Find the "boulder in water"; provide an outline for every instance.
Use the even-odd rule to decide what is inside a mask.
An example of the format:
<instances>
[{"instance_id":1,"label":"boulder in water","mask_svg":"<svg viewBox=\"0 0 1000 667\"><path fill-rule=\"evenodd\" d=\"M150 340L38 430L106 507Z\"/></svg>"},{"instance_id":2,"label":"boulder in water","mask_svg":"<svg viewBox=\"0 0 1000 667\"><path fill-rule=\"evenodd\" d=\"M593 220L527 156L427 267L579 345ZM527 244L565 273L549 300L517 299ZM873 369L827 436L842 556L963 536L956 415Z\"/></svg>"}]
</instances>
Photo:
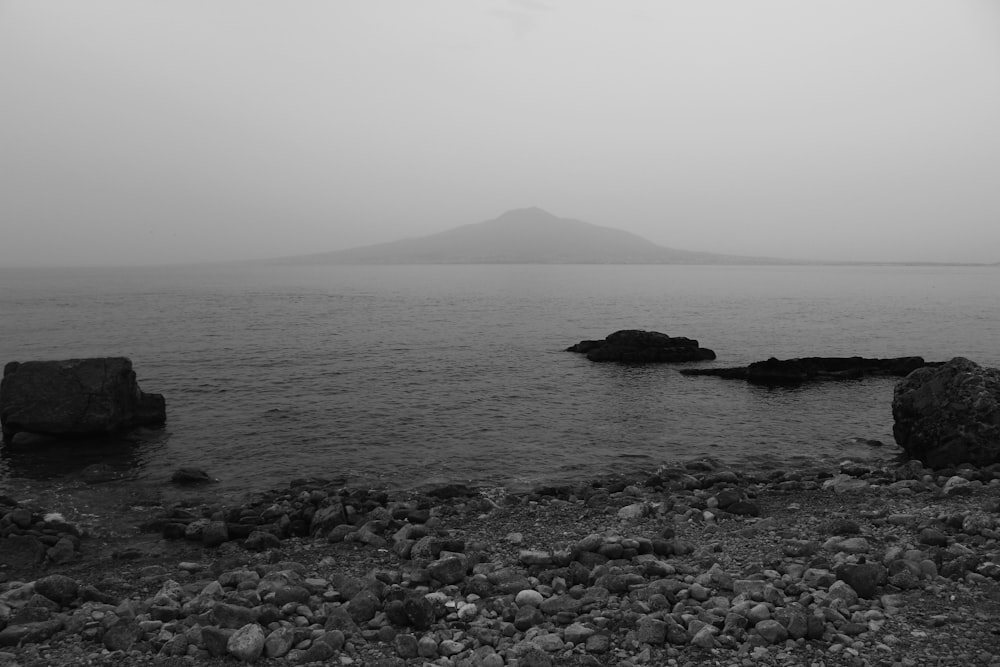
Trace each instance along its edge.
<instances>
[{"instance_id":1,"label":"boulder in water","mask_svg":"<svg viewBox=\"0 0 1000 667\"><path fill-rule=\"evenodd\" d=\"M64 437L96 436L123 432L139 426L163 424L166 418L164 397L159 394L148 394L140 391L130 359L122 357L109 357L48 361L10 362L4 368L3 380L0 384L0 420L4 441L9 442L18 432L25 432Z\"/></svg>"},{"instance_id":2,"label":"boulder in water","mask_svg":"<svg viewBox=\"0 0 1000 667\"><path fill-rule=\"evenodd\" d=\"M965 463L981 466L1000 463L1000 369L982 367L966 358L956 357L939 367L916 370L896 385L893 398L894 438L906 453L932 469Z\"/></svg>"},{"instance_id":3,"label":"boulder in water","mask_svg":"<svg viewBox=\"0 0 1000 667\"><path fill-rule=\"evenodd\" d=\"M656 331L630 330L618 330L602 340L586 340L569 347L567 351L585 354L589 360L597 362L656 363L712 360L716 358L715 352L709 349L700 347L697 340L684 337L672 337Z\"/></svg>"}]
</instances>

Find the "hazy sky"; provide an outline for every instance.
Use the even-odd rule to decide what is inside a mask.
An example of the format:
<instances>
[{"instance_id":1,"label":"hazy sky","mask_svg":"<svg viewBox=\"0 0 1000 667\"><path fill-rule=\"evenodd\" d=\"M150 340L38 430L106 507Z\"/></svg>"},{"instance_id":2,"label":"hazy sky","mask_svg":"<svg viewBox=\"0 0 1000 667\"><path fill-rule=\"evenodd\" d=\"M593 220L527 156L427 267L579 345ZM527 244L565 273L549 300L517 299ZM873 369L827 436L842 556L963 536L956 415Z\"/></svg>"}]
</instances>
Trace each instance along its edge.
<instances>
[{"instance_id":1,"label":"hazy sky","mask_svg":"<svg viewBox=\"0 0 1000 667\"><path fill-rule=\"evenodd\" d=\"M423 234L490 219L513 207L540 206L557 215L629 230L658 243L690 250L821 259L1000 261L1000 1L984 0L278 0L0 0L0 265L134 263L249 258L334 250Z\"/></svg>"}]
</instances>

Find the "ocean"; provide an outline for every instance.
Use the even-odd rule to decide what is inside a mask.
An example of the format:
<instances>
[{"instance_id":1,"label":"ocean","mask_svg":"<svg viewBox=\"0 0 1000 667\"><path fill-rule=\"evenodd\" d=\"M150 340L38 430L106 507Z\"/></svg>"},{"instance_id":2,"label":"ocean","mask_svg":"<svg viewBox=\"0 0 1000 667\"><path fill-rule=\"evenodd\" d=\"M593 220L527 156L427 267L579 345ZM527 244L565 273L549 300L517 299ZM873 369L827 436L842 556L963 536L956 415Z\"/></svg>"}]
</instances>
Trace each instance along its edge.
<instances>
[{"instance_id":1,"label":"ocean","mask_svg":"<svg viewBox=\"0 0 1000 667\"><path fill-rule=\"evenodd\" d=\"M629 327L695 338L719 356L700 365L735 366L774 356L921 356L934 361L963 355L983 365L1000 366L1000 269L989 267L850 266L630 266L502 265L374 266L235 264L229 265L114 269L0 269L0 361L124 355L132 359L142 390L166 396L168 420L163 429L140 429L121 441L4 448L0 452L0 494L39 495L42 489L83 490L85 466L105 463L124 478L104 485L162 486L178 466L200 466L219 480L211 494L222 499L285 485L293 478L315 476L390 488L454 482L521 488L545 482L578 481L612 473L642 473L665 463L707 457L751 471L833 464L848 456L885 463L899 454L891 435L893 379L866 379L771 389L710 377L684 377L675 365L594 364L564 348ZM880 440L882 447L856 442L855 438Z\"/></svg>"}]
</instances>

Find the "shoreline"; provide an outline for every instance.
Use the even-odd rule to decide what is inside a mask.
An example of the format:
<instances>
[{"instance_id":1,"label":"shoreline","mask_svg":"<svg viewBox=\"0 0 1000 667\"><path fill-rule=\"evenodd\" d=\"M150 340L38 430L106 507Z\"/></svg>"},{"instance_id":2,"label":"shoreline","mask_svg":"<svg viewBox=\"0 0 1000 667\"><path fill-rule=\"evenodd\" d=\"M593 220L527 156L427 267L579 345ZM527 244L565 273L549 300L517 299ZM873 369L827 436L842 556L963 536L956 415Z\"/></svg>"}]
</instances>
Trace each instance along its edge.
<instances>
[{"instance_id":1,"label":"shoreline","mask_svg":"<svg viewBox=\"0 0 1000 667\"><path fill-rule=\"evenodd\" d=\"M1000 664L1000 466L938 474L911 463L879 467L846 461L842 470L816 469L752 475L696 460L643 479L612 478L541 487L521 493L446 485L423 492L389 493L303 480L232 508L194 502L147 508L153 532L125 538L111 534L79 540L80 558L19 578L0 576L0 640L31 624L47 637L0 650L17 664L134 664L170 658L181 664L237 664L231 634L246 633L260 664L301 664L315 658L349 664L585 665L618 664L782 664L869 665ZM73 597L35 609L37 584L55 573L78 582ZM234 540L217 541L221 526L245 526L246 534ZM200 522L187 539L164 540L164 531L183 535ZM85 581L97 592L80 593Z\"/></svg>"}]
</instances>

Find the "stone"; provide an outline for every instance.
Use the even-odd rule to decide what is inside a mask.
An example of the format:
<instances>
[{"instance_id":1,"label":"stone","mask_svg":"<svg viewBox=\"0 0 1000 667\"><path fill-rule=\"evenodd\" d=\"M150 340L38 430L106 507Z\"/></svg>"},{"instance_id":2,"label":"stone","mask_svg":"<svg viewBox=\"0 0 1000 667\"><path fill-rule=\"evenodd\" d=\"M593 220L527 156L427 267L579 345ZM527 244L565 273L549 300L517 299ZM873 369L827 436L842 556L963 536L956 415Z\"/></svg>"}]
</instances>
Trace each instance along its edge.
<instances>
[{"instance_id":1,"label":"stone","mask_svg":"<svg viewBox=\"0 0 1000 667\"><path fill-rule=\"evenodd\" d=\"M973 489L973 483L962 477L956 475L949 478L942 487L942 494L946 496L968 495L972 493Z\"/></svg>"},{"instance_id":2,"label":"stone","mask_svg":"<svg viewBox=\"0 0 1000 667\"><path fill-rule=\"evenodd\" d=\"M138 639L142 636L142 632L137 623L133 620L125 618L121 618L106 630L103 636L103 644L110 651L128 651Z\"/></svg>"},{"instance_id":3,"label":"stone","mask_svg":"<svg viewBox=\"0 0 1000 667\"><path fill-rule=\"evenodd\" d=\"M256 530L251 532L244 542L244 546L247 550L260 552L281 547L281 540L271 532Z\"/></svg>"},{"instance_id":4,"label":"stone","mask_svg":"<svg viewBox=\"0 0 1000 667\"><path fill-rule=\"evenodd\" d=\"M261 627L255 623L250 623L236 630L229 638L227 642L227 652L234 657L243 662L255 662L262 655L266 641L264 633Z\"/></svg>"},{"instance_id":5,"label":"stone","mask_svg":"<svg viewBox=\"0 0 1000 667\"><path fill-rule=\"evenodd\" d=\"M1000 461L1000 369L983 367L963 357L957 357L936 368L926 368L915 371L895 385L892 405L894 439L907 455L920 461L924 465L934 469L966 463L984 467Z\"/></svg>"},{"instance_id":6,"label":"stone","mask_svg":"<svg viewBox=\"0 0 1000 667\"><path fill-rule=\"evenodd\" d=\"M229 532L225 521L211 521L204 526L201 536L202 544L207 547L212 548L219 546L229 540Z\"/></svg>"},{"instance_id":7,"label":"stone","mask_svg":"<svg viewBox=\"0 0 1000 667\"><path fill-rule=\"evenodd\" d=\"M841 600L849 607L857 603L859 598L858 593L847 583L842 580L838 580L832 584L828 590L830 599L837 599Z\"/></svg>"},{"instance_id":8,"label":"stone","mask_svg":"<svg viewBox=\"0 0 1000 667\"><path fill-rule=\"evenodd\" d=\"M10 625L0 631L0 646L14 646L44 642L62 629L63 621L56 619Z\"/></svg>"},{"instance_id":9,"label":"stone","mask_svg":"<svg viewBox=\"0 0 1000 667\"><path fill-rule=\"evenodd\" d=\"M372 619L381 609L381 603L377 596L370 590L364 589L355 595L347 604L347 610L354 622L360 625Z\"/></svg>"},{"instance_id":10,"label":"stone","mask_svg":"<svg viewBox=\"0 0 1000 667\"><path fill-rule=\"evenodd\" d=\"M426 630L432 625L436 617L436 614L432 603L423 596L409 597L404 602L404 611L409 621L409 625L418 630Z\"/></svg>"},{"instance_id":11,"label":"stone","mask_svg":"<svg viewBox=\"0 0 1000 667\"><path fill-rule=\"evenodd\" d=\"M52 564L66 564L76 559L77 553L75 545L73 541L70 537L62 537L51 547L46 550L46 557Z\"/></svg>"},{"instance_id":12,"label":"stone","mask_svg":"<svg viewBox=\"0 0 1000 667\"><path fill-rule=\"evenodd\" d=\"M67 606L77 597L79 590L79 583L75 580L67 576L58 574L52 574L39 579L35 583L35 591L40 594L62 606Z\"/></svg>"},{"instance_id":13,"label":"stone","mask_svg":"<svg viewBox=\"0 0 1000 667\"><path fill-rule=\"evenodd\" d=\"M163 395L145 393L140 390L131 361L124 356L50 361L9 362L4 368L3 380L0 384L0 419L4 441L9 443L18 432L57 436L91 436L124 432L136 427L162 424L167 420Z\"/></svg>"},{"instance_id":14,"label":"stone","mask_svg":"<svg viewBox=\"0 0 1000 667\"><path fill-rule=\"evenodd\" d=\"M844 564L836 569L837 578L846 583L862 598L871 599L876 595L878 586L886 581L887 571L885 567L877 563L868 562L859 564Z\"/></svg>"},{"instance_id":15,"label":"stone","mask_svg":"<svg viewBox=\"0 0 1000 667\"><path fill-rule=\"evenodd\" d=\"M537 607L531 606L523 606L518 608L513 623L515 628L523 632L534 626L542 624L546 618Z\"/></svg>"},{"instance_id":16,"label":"stone","mask_svg":"<svg viewBox=\"0 0 1000 667\"><path fill-rule=\"evenodd\" d=\"M175 484L182 485L201 485L210 483L215 481L206 471L200 468L192 467L182 467L172 473L170 481Z\"/></svg>"},{"instance_id":17,"label":"stone","mask_svg":"<svg viewBox=\"0 0 1000 667\"><path fill-rule=\"evenodd\" d=\"M945 547L948 543L948 538L946 534L934 528L924 528L919 532L918 537L919 542L928 546Z\"/></svg>"},{"instance_id":18,"label":"stone","mask_svg":"<svg viewBox=\"0 0 1000 667\"><path fill-rule=\"evenodd\" d=\"M468 560L464 555L451 555L434 561L429 564L427 569L431 577L443 584L456 584L462 581L465 577Z\"/></svg>"},{"instance_id":19,"label":"stone","mask_svg":"<svg viewBox=\"0 0 1000 667\"><path fill-rule=\"evenodd\" d=\"M526 589L517 593L515 597L515 602L519 607L526 606L531 606L536 607L540 606L544 599L541 593L533 589Z\"/></svg>"},{"instance_id":20,"label":"stone","mask_svg":"<svg viewBox=\"0 0 1000 667\"><path fill-rule=\"evenodd\" d=\"M567 351L584 354L588 360L596 362L651 363L662 363L712 360L716 358L715 352L709 349L700 347L698 341L684 337L672 337L656 331L628 330L619 330L609 335L603 340L586 340L569 347Z\"/></svg>"},{"instance_id":21,"label":"stone","mask_svg":"<svg viewBox=\"0 0 1000 667\"><path fill-rule=\"evenodd\" d=\"M758 622L754 627L755 631L770 644L775 644L784 642L788 637L788 631L779 621L769 619Z\"/></svg>"},{"instance_id":22,"label":"stone","mask_svg":"<svg viewBox=\"0 0 1000 667\"><path fill-rule=\"evenodd\" d=\"M413 634L398 634L395 639L396 652L399 657L407 660L416 658L418 655L418 641Z\"/></svg>"},{"instance_id":23,"label":"stone","mask_svg":"<svg viewBox=\"0 0 1000 667\"><path fill-rule=\"evenodd\" d=\"M257 613L251 608L238 605L221 602L217 602L212 606L211 617L214 623L222 628L237 629L257 621Z\"/></svg>"},{"instance_id":24,"label":"stone","mask_svg":"<svg viewBox=\"0 0 1000 667\"><path fill-rule=\"evenodd\" d=\"M266 636L263 651L264 655L269 658L279 658L285 656L295 644L295 630L291 627L283 626L274 630Z\"/></svg>"}]
</instances>

